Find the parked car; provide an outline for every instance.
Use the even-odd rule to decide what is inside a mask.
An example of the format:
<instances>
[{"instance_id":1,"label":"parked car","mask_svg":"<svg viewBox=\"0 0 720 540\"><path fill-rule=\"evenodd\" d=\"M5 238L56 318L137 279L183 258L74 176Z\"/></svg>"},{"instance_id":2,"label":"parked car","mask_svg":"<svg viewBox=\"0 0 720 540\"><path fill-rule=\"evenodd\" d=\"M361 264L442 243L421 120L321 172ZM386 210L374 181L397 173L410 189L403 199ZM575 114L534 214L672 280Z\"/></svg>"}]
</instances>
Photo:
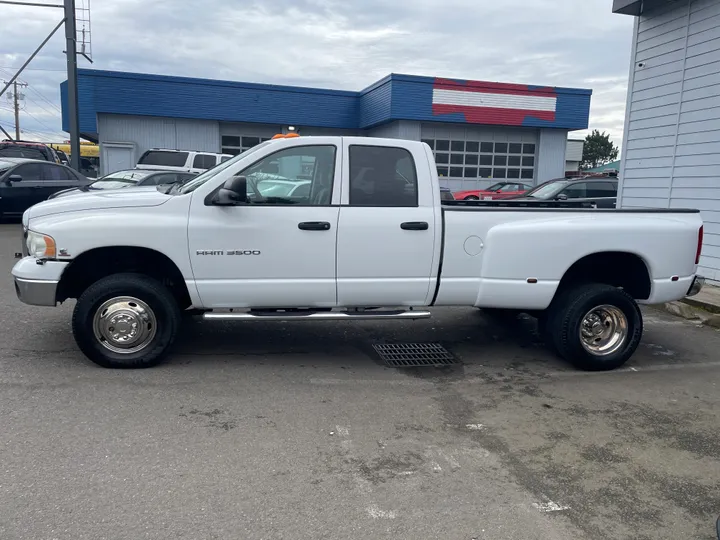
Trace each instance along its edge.
<instances>
[{"instance_id":1,"label":"parked car","mask_svg":"<svg viewBox=\"0 0 720 540\"><path fill-rule=\"evenodd\" d=\"M55 150L49 146L41 143L26 141L5 141L0 142L0 158L10 157L40 160L61 164L60 158Z\"/></svg>"},{"instance_id":2,"label":"parked car","mask_svg":"<svg viewBox=\"0 0 720 540\"><path fill-rule=\"evenodd\" d=\"M66 189L55 193L49 197L50 199L67 196L83 192L103 190L111 190L132 187L167 185L183 182L196 176L194 173L183 173L179 172L130 169L131 170L123 170L111 173L85 186Z\"/></svg>"},{"instance_id":3,"label":"parked car","mask_svg":"<svg viewBox=\"0 0 720 540\"><path fill-rule=\"evenodd\" d=\"M232 155L206 152L166 149L152 149L143 153L138 161L136 169L170 170L199 173L203 172L214 167L222 162L226 161L233 157Z\"/></svg>"},{"instance_id":4,"label":"parked car","mask_svg":"<svg viewBox=\"0 0 720 540\"><path fill-rule=\"evenodd\" d=\"M618 177L586 177L582 178L566 178L550 180L536 187L523 195L511 200L524 200L584 201L594 203L599 208L614 208L616 204L618 185Z\"/></svg>"},{"instance_id":5,"label":"parked car","mask_svg":"<svg viewBox=\"0 0 720 540\"><path fill-rule=\"evenodd\" d=\"M167 193L154 189L127 189L58 198L35 205L24 214L25 255L12 269L17 297L26 304L50 306L76 297L72 321L73 335L80 350L97 365L116 368L145 368L159 363L180 333L184 309L200 310L208 321L414 320L432 316L427 306L458 306L523 311L537 316L544 340L564 358L584 370L609 370L623 365L638 348L643 332L643 314L638 304L660 304L698 293L705 280L697 275L704 226L698 209L602 210L565 202L457 201L441 203L438 174L430 149L421 141L325 136L308 138L282 138L264 142ZM251 200L250 174L272 172L273 162L283 171L312 177L309 195L301 201ZM311 164L305 171L298 162Z\"/></svg>"},{"instance_id":6,"label":"parked car","mask_svg":"<svg viewBox=\"0 0 720 540\"><path fill-rule=\"evenodd\" d=\"M54 193L70 187L79 188L88 184L90 180L67 166L44 161L19 158L0 157L0 217L20 216L26 210L35 204L45 200Z\"/></svg>"},{"instance_id":7,"label":"parked car","mask_svg":"<svg viewBox=\"0 0 720 540\"><path fill-rule=\"evenodd\" d=\"M521 195L533 188L530 185L516 182L499 182L483 190L467 190L454 193L454 200L498 200Z\"/></svg>"}]
</instances>

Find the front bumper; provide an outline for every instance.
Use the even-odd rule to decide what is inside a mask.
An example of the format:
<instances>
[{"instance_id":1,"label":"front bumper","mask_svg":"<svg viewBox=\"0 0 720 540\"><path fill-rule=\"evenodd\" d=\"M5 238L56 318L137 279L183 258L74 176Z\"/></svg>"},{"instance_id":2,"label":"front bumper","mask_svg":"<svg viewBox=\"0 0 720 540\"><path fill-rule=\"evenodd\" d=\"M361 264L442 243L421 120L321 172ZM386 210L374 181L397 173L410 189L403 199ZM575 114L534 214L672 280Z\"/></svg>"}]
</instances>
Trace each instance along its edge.
<instances>
[{"instance_id":1,"label":"front bumper","mask_svg":"<svg viewBox=\"0 0 720 540\"><path fill-rule=\"evenodd\" d=\"M40 306L56 306L56 294L59 281L54 281L27 279L18 278L14 278L15 284L15 288L18 299L24 303L29 305Z\"/></svg>"},{"instance_id":2,"label":"front bumper","mask_svg":"<svg viewBox=\"0 0 720 540\"><path fill-rule=\"evenodd\" d=\"M695 276L691 285L688 290L686 296L694 296L698 294L701 290L705 283L705 278L702 276Z\"/></svg>"},{"instance_id":3,"label":"front bumper","mask_svg":"<svg viewBox=\"0 0 720 540\"><path fill-rule=\"evenodd\" d=\"M27 256L17 261L12 271L15 284L15 289L19 300L26 304L40 306L55 306L57 289L63 273L69 263L65 261L39 261L35 258Z\"/></svg>"}]
</instances>

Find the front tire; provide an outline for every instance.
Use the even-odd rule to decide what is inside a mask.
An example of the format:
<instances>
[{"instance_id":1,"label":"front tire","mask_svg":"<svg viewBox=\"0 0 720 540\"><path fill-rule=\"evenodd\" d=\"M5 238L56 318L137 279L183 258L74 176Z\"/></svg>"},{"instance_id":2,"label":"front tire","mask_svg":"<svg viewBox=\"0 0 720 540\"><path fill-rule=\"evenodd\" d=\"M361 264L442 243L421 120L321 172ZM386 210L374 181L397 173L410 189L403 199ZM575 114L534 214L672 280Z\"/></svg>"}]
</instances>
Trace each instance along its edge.
<instances>
[{"instance_id":1,"label":"front tire","mask_svg":"<svg viewBox=\"0 0 720 540\"><path fill-rule=\"evenodd\" d=\"M101 279L89 287L78 299L73 314L72 323L73 333L78 347L94 363L107 368L145 368L157 365L165 357L177 334L181 321L181 314L177 303L171 292L160 282L147 276L129 273L112 275Z\"/></svg>"},{"instance_id":2,"label":"front tire","mask_svg":"<svg viewBox=\"0 0 720 540\"><path fill-rule=\"evenodd\" d=\"M478 201L479 199L479 197L475 196L468 196L463 200L468 201Z\"/></svg>"},{"instance_id":3,"label":"front tire","mask_svg":"<svg viewBox=\"0 0 720 540\"><path fill-rule=\"evenodd\" d=\"M616 369L626 363L638 348L643 332L642 314L635 300L624 291L609 285L592 283L571 288L560 293L549 309L545 324L553 346L559 355L580 369L587 371L603 371Z\"/></svg>"}]
</instances>

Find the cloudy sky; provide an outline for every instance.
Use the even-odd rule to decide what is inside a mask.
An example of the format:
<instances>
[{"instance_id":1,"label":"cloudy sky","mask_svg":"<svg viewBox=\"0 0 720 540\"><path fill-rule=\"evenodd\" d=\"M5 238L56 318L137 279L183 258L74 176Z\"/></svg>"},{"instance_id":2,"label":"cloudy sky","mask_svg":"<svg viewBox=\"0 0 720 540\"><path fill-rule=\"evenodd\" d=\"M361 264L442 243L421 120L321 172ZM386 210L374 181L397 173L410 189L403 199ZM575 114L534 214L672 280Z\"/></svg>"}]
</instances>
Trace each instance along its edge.
<instances>
[{"instance_id":1,"label":"cloudy sky","mask_svg":"<svg viewBox=\"0 0 720 540\"><path fill-rule=\"evenodd\" d=\"M358 90L391 72L467 79L593 88L590 128L608 131L617 145L621 144L633 18L612 14L610 0L206 0L91 0L92 68ZM24 138L63 139L59 108L59 83L65 79L64 36L62 27L20 78L28 83L20 119ZM0 5L0 79L9 78L60 19L63 10ZM9 131L15 126L8 96L0 96L0 124ZM87 6L90 0L76 0L77 8ZM91 67L83 58L79 67ZM584 136L586 132L574 132L572 136ZM54 0L33 0L50 3Z\"/></svg>"}]
</instances>

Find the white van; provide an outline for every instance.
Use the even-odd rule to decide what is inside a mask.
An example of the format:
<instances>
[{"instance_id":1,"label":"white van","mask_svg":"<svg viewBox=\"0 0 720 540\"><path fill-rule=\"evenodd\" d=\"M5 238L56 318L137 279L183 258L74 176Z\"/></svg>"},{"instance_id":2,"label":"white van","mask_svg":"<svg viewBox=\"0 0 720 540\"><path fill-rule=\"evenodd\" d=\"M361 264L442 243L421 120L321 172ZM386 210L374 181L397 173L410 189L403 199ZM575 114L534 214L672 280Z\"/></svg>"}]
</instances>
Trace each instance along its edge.
<instances>
[{"instance_id":1,"label":"white van","mask_svg":"<svg viewBox=\"0 0 720 540\"><path fill-rule=\"evenodd\" d=\"M182 150L166 149L158 149L154 148L147 151L140 157L136 166L137 169L168 170L201 173L233 157L231 154L225 154Z\"/></svg>"}]
</instances>

